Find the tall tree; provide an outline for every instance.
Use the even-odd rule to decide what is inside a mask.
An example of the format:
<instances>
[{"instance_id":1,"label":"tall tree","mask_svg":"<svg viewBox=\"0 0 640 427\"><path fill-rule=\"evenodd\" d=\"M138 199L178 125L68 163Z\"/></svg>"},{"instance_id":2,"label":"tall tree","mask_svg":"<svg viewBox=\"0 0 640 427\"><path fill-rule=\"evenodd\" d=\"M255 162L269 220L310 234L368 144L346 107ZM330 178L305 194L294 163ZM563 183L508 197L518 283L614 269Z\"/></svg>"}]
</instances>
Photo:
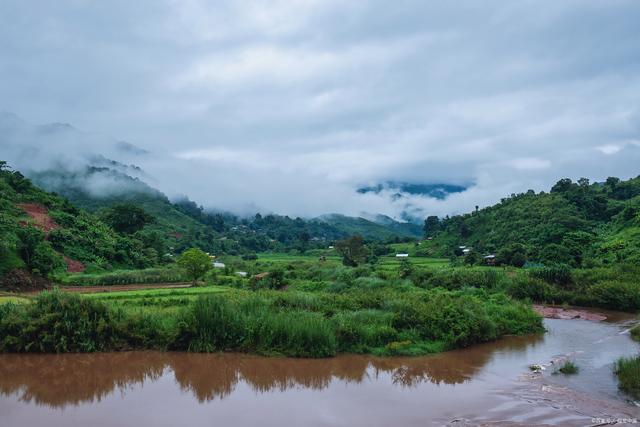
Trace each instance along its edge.
<instances>
[{"instance_id":1,"label":"tall tree","mask_svg":"<svg viewBox=\"0 0 640 427\"><path fill-rule=\"evenodd\" d=\"M364 240L362 236L356 235L344 240L339 241L335 243L335 251L342 256L343 265L355 267L365 262L368 254L368 250L364 244Z\"/></svg>"},{"instance_id":2,"label":"tall tree","mask_svg":"<svg viewBox=\"0 0 640 427\"><path fill-rule=\"evenodd\" d=\"M155 222L155 218L143 209L132 204L120 204L107 209L102 215L103 221L110 225L115 231L126 234L132 234L142 229L146 225Z\"/></svg>"},{"instance_id":3,"label":"tall tree","mask_svg":"<svg viewBox=\"0 0 640 427\"><path fill-rule=\"evenodd\" d=\"M428 216L424 222L424 228L423 226L424 233L426 237L433 237L440 229L440 219L436 216Z\"/></svg>"},{"instance_id":4,"label":"tall tree","mask_svg":"<svg viewBox=\"0 0 640 427\"><path fill-rule=\"evenodd\" d=\"M191 248L182 253L177 262L180 267L184 270L186 276L191 279L194 286L206 273L206 272L210 270L212 266L211 258L206 253L199 249L195 248Z\"/></svg>"}]
</instances>

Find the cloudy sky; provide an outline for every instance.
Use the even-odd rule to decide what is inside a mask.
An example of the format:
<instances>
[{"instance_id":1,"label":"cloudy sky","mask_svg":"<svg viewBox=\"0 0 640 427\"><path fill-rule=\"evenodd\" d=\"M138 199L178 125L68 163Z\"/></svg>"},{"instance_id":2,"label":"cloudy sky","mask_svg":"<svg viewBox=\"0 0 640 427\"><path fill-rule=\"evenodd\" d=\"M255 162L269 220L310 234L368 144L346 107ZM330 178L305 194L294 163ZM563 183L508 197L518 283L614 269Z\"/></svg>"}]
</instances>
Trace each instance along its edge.
<instances>
[{"instance_id":1,"label":"cloudy sky","mask_svg":"<svg viewBox=\"0 0 640 427\"><path fill-rule=\"evenodd\" d=\"M169 195L185 194L209 207L244 212L258 210L308 216L331 212L351 214L374 211L398 217L407 208L417 215L457 213L493 203L512 192L546 189L561 177L601 179L613 174L624 178L640 174L640 7L638 0L486 1L246 1L150 0L120 1L59 0L47 1L1 0L0 5L0 111L11 112L32 125L56 122L69 123L86 134L82 137L18 138L0 134L0 155L22 169L37 168L34 160L19 149L36 146L45 160L79 151L108 153L108 141L125 140L151 152L147 155L124 160L139 163L153 178L153 183ZM355 189L388 181L464 184L470 189L441 201L414 195L395 200L390 192L359 194Z\"/></svg>"}]
</instances>

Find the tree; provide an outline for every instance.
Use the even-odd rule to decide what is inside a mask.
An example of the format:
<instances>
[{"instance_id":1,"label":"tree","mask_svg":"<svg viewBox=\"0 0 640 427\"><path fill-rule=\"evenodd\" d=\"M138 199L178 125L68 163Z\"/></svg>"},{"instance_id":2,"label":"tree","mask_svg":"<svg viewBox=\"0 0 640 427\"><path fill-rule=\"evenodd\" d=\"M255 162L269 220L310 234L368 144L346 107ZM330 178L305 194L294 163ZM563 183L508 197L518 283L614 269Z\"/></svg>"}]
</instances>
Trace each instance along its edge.
<instances>
[{"instance_id":1,"label":"tree","mask_svg":"<svg viewBox=\"0 0 640 427\"><path fill-rule=\"evenodd\" d=\"M284 269L276 268L271 270L266 278L266 284L269 289L273 289L280 290L286 286Z\"/></svg>"},{"instance_id":2,"label":"tree","mask_svg":"<svg viewBox=\"0 0 640 427\"><path fill-rule=\"evenodd\" d=\"M34 271L36 271L45 278L48 274L56 270L61 270L66 266L63 258L61 255L54 251L49 242L43 240L36 245L29 267Z\"/></svg>"},{"instance_id":3,"label":"tree","mask_svg":"<svg viewBox=\"0 0 640 427\"><path fill-rule=\"evenodd\" d=\"M464 263L467 265L475 265L480 264L482 260L481 259L477 251L473 250L471 250L465 255L464 259Z\"/></svg>"},{"instance_id":4,"label":"tree","mask_svg":"<svg viewBox=\"0 0 640 427\"><path fill-rule=\"evenodd\" d=\"M425 221L424 224L423 230L426 237L433 237L440 229L440 221L438 217L439 216L428 216Z\"/></svg>"},{"instance_id":5,"label":"tree","mask_svg":"<svg viewBox=\"0 0 640 427\"><path fill-rule=\"evenodd\" d=\"M140 230L146 225L155 222L155 218L142 209L132 204L119 204L108 209L102 214L102 219L116 231L120 233L128 234L132 234Z\"/></svg>"},{"instance_id":6,"label":"tree","mask_svg":"<svg viewBox=\"0 0 640 427\"><path fill-rule=\"evenodd\" d=\"M367 259L368 251L364 244L364 240L361 236L357 235L350 238L336 242L334 246L337 253L341 255L343 264L347 266L355 267L362 263Z\"/></svg>"},{"instance_id":7,"label":"tree","mask_svg":"<svg viewBox=\"0 0 640 427\"><path fill-rule=\"evenodd\" d=\"M299 249L300 253L304 254L308 248L311 238L310 234L306 231L303 231L299 236Z\"/></svg>"},{"instance_id":8,"label":"tree","mask_svg":"<svg viewBox=\"0 0 640 427\"><path fill-rule=\"evenodd\" d=\"M571 179L567 178L560 179L551 189L552 194L553 193L561 193L568 192L573 186L574 185Z\"/></svg>"},{"instance_id":9,"label":"tree","mask_svg":"<svg viewBox=\"0 0 640 427\"><path fill-rule=\"evenodd\" d=\"M510 265L518 267L522 267L527 260L527 250L525 246L519 243L514 243L503 248L498 252L497 257L498 263L503 264Z\"/></svg>"},{"instance_id":10,"label":"tree","mask_svg":"<svg viewBox=\"0 0 640 427\"><path fill-rule=\"evenodd\" d=\"M575 254L572 253L569 248L558 244L553 243L544 247L540 255L540 260L546 264L550 264L551 265L556 264L575 265L576 263Z\"/></svg>"},{"instance_id":11,"label":"tree","mask_svg":"<svg viewBox=\"0 0 640 427\"><path fill-rule=\"evenodd\" d=\"M414 270L413 266L410 261L406 258L402 258L400 262L398 269L398 274L401 279L406 279L408 278L413 274Z\"/></svg>"},{"instance_id":12,"label":"tree","mask_svg":"<svg viewBox=\"0 0 640 427\"><path fill-rule=\"evenodd\" d=\"M195 248L191 248L182 253L177 262L179 266L183 269L187 277L192 280L193 284L195 285L199 279L203 277L207 271L211 269L212 265L211 258L206 253L199 249Z\"/></svg>"},{"instance_id":13,"label":"tree","mask_svg":"<svg viewBox=\"0 0 640 427\"><path fill-rule=\"evenodd\" d=\"M36 248L43 241L45 236L42 231L34 227L29 226L17 230L18 240L18 251L20 256L27 266L31 267Z\"/></svg>"}]
</instances>

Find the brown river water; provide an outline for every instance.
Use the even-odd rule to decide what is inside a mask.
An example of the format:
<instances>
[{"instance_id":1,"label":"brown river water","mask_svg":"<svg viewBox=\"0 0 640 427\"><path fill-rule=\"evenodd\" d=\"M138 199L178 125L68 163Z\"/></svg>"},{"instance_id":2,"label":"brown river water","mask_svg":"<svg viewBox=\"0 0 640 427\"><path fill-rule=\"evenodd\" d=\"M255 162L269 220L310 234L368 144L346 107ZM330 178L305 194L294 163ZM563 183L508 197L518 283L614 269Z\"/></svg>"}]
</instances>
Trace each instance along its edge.
<instances>
[{"instance_id":1,"label":"brown river water","mask_svg":"<svg viewBox=\"0 0 640 427\"><path fill-rule=\"evenodd\" d=\"M351 355L319 360L262 357L234 354L200 354L141 352L52 355L0 355L0 427L59 426L412 426L541 425L574 426L595 425L613 419L620 422L640 420L640 408L618 391L610 366L617 357L637 354L640 348L625 332L633 319L621 316L611 321L597 322L582 320L544 320L548 332L543 335L507 338L467 349L418 358L379 358ZM576 362L581 371L575 376L554 375L552 361L567 357ZM527 369L530 364L549 365L542 373L536 374Z\"/></svg>"}]
</instances>

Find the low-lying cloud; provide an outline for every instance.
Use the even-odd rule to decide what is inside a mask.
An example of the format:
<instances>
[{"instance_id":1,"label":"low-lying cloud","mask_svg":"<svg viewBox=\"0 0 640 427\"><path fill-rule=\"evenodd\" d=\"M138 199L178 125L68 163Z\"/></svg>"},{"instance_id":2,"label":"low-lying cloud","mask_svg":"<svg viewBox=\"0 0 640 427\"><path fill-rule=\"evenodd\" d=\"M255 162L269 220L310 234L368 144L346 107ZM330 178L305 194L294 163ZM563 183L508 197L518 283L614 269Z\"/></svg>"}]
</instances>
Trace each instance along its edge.
<instances>
[{"instance_id":1,"label":"low-lying cloud","mask_svg":"<svg viewBox=\"0 0 640 427\"><path fill-rule=\"evenodd\" d=\"M57 164L76 169L96 154L141 167L147 175L142 178L171 196L185 194L208 207L242 213L273 211L293 215L382 213L399 218L404 212L417 217L462 212L493 203L514 192L547 189L560 177L601 179L613 175L625 178L640 174L640 50L639 4L635 1L497 2L462 1L452 5L438 2L326 1L262 2L146 1L103 4L68 1L33 6L14 0L0 4L0 109L14 112L30 123L70 122L83 132L60 125L38 126L14 123L8 114L0 128L0 155L21 169L38 171ZM358 193L357 188L388 182L474 184L442 200L409 193L398 199L392 192ZM123 139L149 152L124 149L118 141Z\"/></svg>"}]
</instances>

